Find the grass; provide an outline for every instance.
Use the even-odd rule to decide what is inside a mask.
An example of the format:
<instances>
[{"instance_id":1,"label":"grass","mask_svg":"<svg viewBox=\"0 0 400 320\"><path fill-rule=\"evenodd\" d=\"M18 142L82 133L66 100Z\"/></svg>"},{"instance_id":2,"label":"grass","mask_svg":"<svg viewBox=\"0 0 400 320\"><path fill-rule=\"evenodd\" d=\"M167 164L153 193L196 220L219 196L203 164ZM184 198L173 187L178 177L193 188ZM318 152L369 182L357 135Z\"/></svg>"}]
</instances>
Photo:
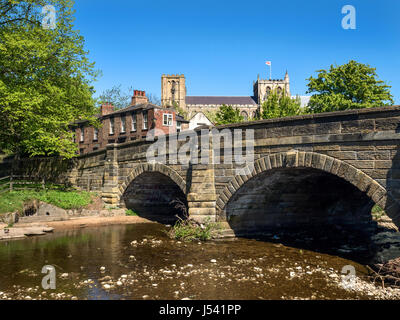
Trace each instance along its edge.
<instances>
[{"instance_id":1,"label":"grass","mask_svg":"<svg viewBox=\"0 0 400 320\"><path fill-rule=\"evenodd\" d=\"M36 199L56 206L67 210L70 209L78 209L86 206L92 202L92 197L91 193L83 191L55 190L23 190L19 191L15 191L3 193L0 196L0 214L9 212L22 211L23 205L25 201Z\"/></svg>"},{"instance_id":2,"label":"grass","mask_svg":"<svg viewBox=\"0 0 400 320\"><path fill-rule=\"evenodd\" d=\"M126 216L138 216L138 214L134 211L130 209L127 209L126 212Z\"/></svg>"},{"instance_id":3,"label":"grass","mask_svg":"<svg viewBox=\"0 0 400 320\"><path fill-rule=\"evenodd\" d=\"M169 236L177 240L188 241L197 241L199 240L203 241L210 240L217 229L219 229L219 225L216 223L211 223L210 219L206 220L203 224L199 224L190 219L179 219L168 233Z\"/></svg>"}]
</instances>

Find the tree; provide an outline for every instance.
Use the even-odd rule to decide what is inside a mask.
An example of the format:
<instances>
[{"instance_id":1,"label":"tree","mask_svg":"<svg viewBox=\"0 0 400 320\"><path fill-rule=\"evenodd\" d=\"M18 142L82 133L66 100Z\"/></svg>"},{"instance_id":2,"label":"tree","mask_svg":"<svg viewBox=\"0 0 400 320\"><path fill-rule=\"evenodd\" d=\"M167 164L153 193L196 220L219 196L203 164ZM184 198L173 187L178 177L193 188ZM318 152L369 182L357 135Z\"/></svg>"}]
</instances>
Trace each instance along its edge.
<instances>
[{"instance_id":1,"label":"tree","mask_svg":"<svg viewBox=\"0 0 400 320\"><path fill-rule=\"evenodd\" d=\"M94 64L89 62L84 46L84 39L73 28L73 0L28 0L24 1L14 0L0 0L0 149L21 156L56 155L68 158L75 156L77 147L73 140L73 134L70 130L70 124L76 120L85 119L91 124L96 124L95 113L96 113L95 102L92 96L95 90L91 84L99 74L94 69ZM44 29L41 24L43 17L41 13L43 5L53 5L56 9L57 17L55 29Z\"/></svg>"},{"instance_id":2,"label":"tree","mask_svg":"<svg viewBox=\"0 0 400 320\"><path fill-rule=\"evenodd\" d=\"M157 95L150 93L147 95L149 102L149 103L156 104L154 105L159 105L159 106L161 105L161 101L159 97Z\"/></svg>"},{"instance_id":3,"label":"tree","mask_svg":"<svg viewBox=\"0 0 400 320\"><path fill-rule=\"evenodd\" d=\"M304 112L301 108L301 102L299 97L294 99L287 95L286 95L285 91L279 94L276 90L272 90L269 94L266 101L262 105L260 117L263 119L279 118L283 117L299 115Z\"/></svg>"},{"instance_id":4,"label":"tree","mask_svg":"<svg viewBox=\"0 0 400 320\"><path fill-rule=\"evenodd\" d=\"M240 110L237 108L233 108L232 106L222 105L216 113L215 122L218 125L236 123L244 121L244 117L240 115Z\"/></svg>"},{"instance_id":5,"label":"tree","mask_svg":"<svg viewBox=\"0 0 400 320\"><path fill-rule=\"evenodd\" d=\"M314 113L344 110L349 109L355 109L377 107L394 104L393 97L389 90L390 86L386 85L383 81L377 79L376 69L364 64L351 60L346 64L338 66L331 65L330 70L317 70L318 74L317 78L309 77L308 89L307 93L314 93L310 100L308 107L308 111Z\"/></svg>"},{"instance_id":6,"label":"tree","mask_svg":"<svg viewBox=\"0 0 400 320\"><path fill-rule=\"evenodd\" d=\"M130 94L122 91L121 86L122 85L116 85L118 86L114 86L110 89L107 89L102 92L98 99L98 105L100 105L106 103L110 103L114 106L116 110L125 108L130 105L131 96ZM133 90L133 86L129 87L128 92L132 92Z\"/></svg>"}]
</instances>

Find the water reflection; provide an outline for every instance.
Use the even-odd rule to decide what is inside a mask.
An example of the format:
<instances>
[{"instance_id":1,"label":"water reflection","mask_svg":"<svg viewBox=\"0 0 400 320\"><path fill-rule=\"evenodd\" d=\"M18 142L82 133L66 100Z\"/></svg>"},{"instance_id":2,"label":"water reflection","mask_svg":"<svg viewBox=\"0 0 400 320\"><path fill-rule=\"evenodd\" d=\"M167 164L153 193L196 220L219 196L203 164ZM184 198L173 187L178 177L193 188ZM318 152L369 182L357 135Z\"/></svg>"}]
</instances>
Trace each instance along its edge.
<instances>
[{"instance_id":1,"label":"water reflection","mask_svg":"<svg viewBox=\"0 0 400 320\"><path fill-rule=\"evenodd\" d=\"M335 256L254 239L243 239L201 243L183 243L167 238L164 225L154 223L132 225L103 227L61 232L40 237L0 243L0 292L0 298L16 298L61 299L160 299L272 299L315 298L325 299L348 298L370 298L366 292L346 291L340 285L340 273L343 267L350 264L355 266L359 277L364 278L367 274L366 269L358 263ZM57 273L57 290L44 292L40 285L43 275L41 271L42 267L48 264L55 266Z\"/></svg>"}]
</instances>

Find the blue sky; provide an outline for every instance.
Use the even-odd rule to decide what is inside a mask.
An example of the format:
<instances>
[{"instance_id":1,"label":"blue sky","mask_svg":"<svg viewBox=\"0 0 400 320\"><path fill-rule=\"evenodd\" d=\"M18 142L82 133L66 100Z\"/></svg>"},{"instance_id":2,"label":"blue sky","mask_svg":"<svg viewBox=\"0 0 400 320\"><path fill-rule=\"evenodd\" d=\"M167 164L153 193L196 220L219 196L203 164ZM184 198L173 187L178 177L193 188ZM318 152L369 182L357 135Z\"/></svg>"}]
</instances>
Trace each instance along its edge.
<instances>
[{"instance_id":1,"label":"blue sky","mask_svg":"<svg viewBox=\"0 0 400 320\"><path fill-rule=\"evenodd\" d=\"M289 71L292 94L305 95L307 78L314 74L317 69L327 68L332 64L342 64L352 59L376 67L379 78L391 85L396 104L400 104L400 0L342 0L230 1L204 1L178 0L170 1L76 0L75 26L85 38L90 57L103 74L94 85L98 93L120 83L125 89L130 86L160 96L162 74L185 73L188 95L252 95L252 83L259 73L263 79L270 75L264 61L272 60L272 78L283 78L285 71ZM343 15L340 10L348 3L356 8L357 30L344 30L341 26Z\"/></svg>"}]
</instances>

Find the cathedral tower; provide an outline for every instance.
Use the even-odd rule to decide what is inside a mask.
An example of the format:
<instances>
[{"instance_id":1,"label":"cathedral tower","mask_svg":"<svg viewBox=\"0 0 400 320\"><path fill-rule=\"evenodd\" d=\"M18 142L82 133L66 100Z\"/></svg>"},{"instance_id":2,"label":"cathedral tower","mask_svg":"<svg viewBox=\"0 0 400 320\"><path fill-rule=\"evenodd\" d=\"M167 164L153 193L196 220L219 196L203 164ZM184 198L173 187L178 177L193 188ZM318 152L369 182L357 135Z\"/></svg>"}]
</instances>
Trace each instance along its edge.
<instances>
[{"instance_id":1,"label":"cathedral tower","mask_svg":"<svg viewBox=\"0 0 400 320\"><path fill-rule=\"evenodd\" d=\"M163 74L161 80L161 105L164 107L173 107L177 104L182 110L186 110L186 103L185 105L186 93L185 78L183 74L181 75L167 75Z\"/></svg>"},{"instance_id":2,"label":"cathedral tower","mask_svg":"<svg viewBox=\"0 0 400 320\"><path fill-rule=\"evenodd\" d=\"M260 107L267 98L270 92L276 89L278 93L282 93L284 91L287 96L290 96L290 82L287 70L284 79L260 79L258 75L257 81L254 84L253 88L254 96L257 102Z\"/></svg>"}]
</instances>

